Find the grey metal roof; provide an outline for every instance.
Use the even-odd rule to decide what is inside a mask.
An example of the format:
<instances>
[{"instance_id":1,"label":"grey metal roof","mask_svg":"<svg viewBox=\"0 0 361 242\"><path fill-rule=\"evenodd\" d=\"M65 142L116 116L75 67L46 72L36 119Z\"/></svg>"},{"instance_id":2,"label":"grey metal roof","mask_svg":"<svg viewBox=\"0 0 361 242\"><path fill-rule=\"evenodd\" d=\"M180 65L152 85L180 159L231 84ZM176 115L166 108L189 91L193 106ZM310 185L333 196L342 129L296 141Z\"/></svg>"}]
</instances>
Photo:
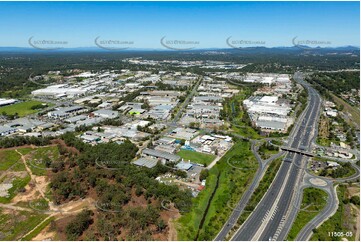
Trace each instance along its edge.
<instances>
[{"instance_id":1,"label":"grey metal roof","mask_svg":"<svg viewBox=\"0 0 361 242\"><path fill-rule=\"evenodd\" d=\"M100 109L95 111L92 113L99 115L107 115L111 116L115 117L113 116L117 116L120 114L116 111L114 111L106 109Z\"/></svg>"},{"instance_id":2,"label":"grey metal roof","mask_svg":"<svg viewBox=\"0 0 361 242\"><path fill-rule=\"evenodd\" d=\"M75 122L86 119L88 117L85 115L76 115L78 116L71 117L65 120L65 121L73 123L71 122Z\"/></svg>"},{"instance_id":3,"label":"grey metal roof","mask_svg":"<svg viewBox=\"0 0 361 242\"><path fill-rule=\"evenodd\" d=\"M16 128L13 128L5 126L0 126L0 133L2 133L11 132L16 130Z\"/></svg>"},{"instance_id":4,"label":"grey metal roof","mask_svg":"<svg viewBox=\"0 0 361 242\"><path fill-rule=\"evenodd\" d=\"M185 162L181 162L177 164L176 167L181 170L189 170L193 165L190 163Z\"/></svg>"},{"instance_id":5,"label":"grey metal roof","mask_svg":"<svg viewBox=\"0 0 361 242\"><path fill-rule=\"evenodd\" d=\"M156 159L146 158L141 158L137 160L132 163L139 166L143 166L148 168L152 168L157 165L157 161Z\"/></svg>"},{"instance_id":6,"label":"grey metal roof","mask_svg":"<svg viewBox=\"0 0 361 242\"><path fill-rule=\"evenodd\" d=\"M144 151L143 149L143 154L149 155L152 156L159 158L163 158L172 161L176 161L180 160L181 157L177 155L172 154L167 152L155 150L153 149L145 149Z\"/></svg>"},{"instance_id":7,"label":"grey metal roof","mask_svg":"<svg viewBox=\"0 0 361 242\"><path fill-rule=\"evenodd\" d=\"M274 121L262 121L258 120L257 122L257 126L261 127L262 128L266 128L279 130L283 130L285 128L286 124L286 123Z\"/></svg>"}]
</instances>

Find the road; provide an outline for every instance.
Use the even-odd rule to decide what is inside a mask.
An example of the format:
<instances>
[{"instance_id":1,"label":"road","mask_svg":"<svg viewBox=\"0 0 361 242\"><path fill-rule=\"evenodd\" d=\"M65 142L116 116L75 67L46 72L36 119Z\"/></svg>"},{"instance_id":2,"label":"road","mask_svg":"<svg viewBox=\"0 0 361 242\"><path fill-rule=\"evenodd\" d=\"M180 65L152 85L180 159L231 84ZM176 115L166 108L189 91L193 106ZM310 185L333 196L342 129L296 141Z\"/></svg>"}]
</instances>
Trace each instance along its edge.
<instances>
[{"instance_id":1,"label":"road","mask_svg":"<svg viewBox=\"0 0 361 242\"><path fill-rule=\"evenodd\" d=\"M359 179L360 173L360 169L358 165L351 163L354 168L355 168L356 172L352 175L346 178L339 178L335 179L323 177L316 177L322 180L327 184L324 186L319 186L312 184L309 180L315 176L311 174L307 171L306 178L305 176L306 183L305 187L316 187L323 190L328 194L328 198L327 202L325 206L320 213L319 213L308 223L302 229L297 236L295 240L298 241L302 241L309 240L313 233L313 229L317 228L337 211L339 201L338 200L336 189L337 185L334 187L334 182L342 183L343 182L350 182L356 179ZM302 192L300 192L300 200L302 200ZM300 203L300 201L297 202Z\"/></svg>"},{"instance_id":2,"label":"road","mask_svg":"<svg viewBox=\"0 0 361 242\"><path fill-rule=\"evenodd\" d=\"M171 125L174 126L176 126L179 119L180 119L183 112L184 108L186 108L193 97L197 91L199 86L203 79L203 77L199 77L199 78L193 88L191 92L187 97L186 99L181 105L177 113L172 121Z\"/></svg>"},{"instance_id":3,"label":"road","mask_svg":"<svg viewBox=\"0 0 361 242\"><path fill-rule=\"evenodd\" d=\"M292 203L303 177L306 163L304 157L300 154L288 152L272 184L260 202L252 213L232 238L232 240L242 241L257 240L283 240L286 236L293 222L294 216L290 216ZM289 144L291 148L299 149L309 151L310 143L314 139L315 129L317 126L321 101L319 94L308 84L303 81L303 77L301 73L295 73L294 79L302 84L308 90L309 102L306 108L300 118L300 122L294 127L295 131L291 133Z\"/></svg>"},{"instance_id":4,"label":"road","mask_svg":"<svg viewBox=\"0 0 361 242\"><path fill-rule=\"evenodd\" d=\"M316 186L312 184L313 187L316 187L325 191L328 195L327 201L325 207L308 223L304 226L298 234L295 240L298 241L304 241L309 240L312 235L312 231L316 228L320 226L320 225L337 211L339 201L338 200L336 190L336 186L334 187L332 182L327 182L327 185L323 187L321 186ZM299 202L299 204L302 200L302 196L298 196L300 197ZM312 185L308 185L308 187L310 186Z\"/></svg>"},{"instance_id":5,"label":"road","mask_svg":"<svg viewBox=\"0 0 361 242\"><path fill-rule=\"evenodd\" d=\"M256 173L250 186L245 192L241 198L237 205L233 210L232 214L214 240L219 241L225 240L226 236L236 223L239 217L244 211L245 208L252 196L267 169L270 162L284 155L284 152L281 151L264 161L260 157L256 148L256 140L251 140L252 145L251 147L252 151L256 158L259 164L259 167Z\"/></svg>"}]
</instances>

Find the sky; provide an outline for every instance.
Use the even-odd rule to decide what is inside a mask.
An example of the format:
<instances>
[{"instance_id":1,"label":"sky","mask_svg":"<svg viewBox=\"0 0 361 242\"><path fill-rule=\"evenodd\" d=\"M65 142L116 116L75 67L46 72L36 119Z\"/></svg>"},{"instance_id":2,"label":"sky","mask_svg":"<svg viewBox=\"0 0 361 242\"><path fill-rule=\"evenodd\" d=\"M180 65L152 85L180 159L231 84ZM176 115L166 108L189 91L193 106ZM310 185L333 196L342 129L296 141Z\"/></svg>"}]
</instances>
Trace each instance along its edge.
<instances>
[{"instance_id":1,"label":"sky","mask_svg":"<svg viewBox=\"0 0 361 242\"><path fill-rule=\"evenodd\" d=\"M190 46L200 48L225 48L230 43L236 44L272 47L277 46L291 46L295 43L294 38L298 41L310 41L306 43L333 46L344 46L349 45L360 46L360 2L0 2L0 47L30 47L29 38L34 37L30 40L62 41L65 47L95 47L101 40L126 41L133 48L147 48L160 49L165 47L160 42L164 36L163 43L167 46L178 46L172 40L189 41L182 46Z\"/></svg>"}]
</instances>

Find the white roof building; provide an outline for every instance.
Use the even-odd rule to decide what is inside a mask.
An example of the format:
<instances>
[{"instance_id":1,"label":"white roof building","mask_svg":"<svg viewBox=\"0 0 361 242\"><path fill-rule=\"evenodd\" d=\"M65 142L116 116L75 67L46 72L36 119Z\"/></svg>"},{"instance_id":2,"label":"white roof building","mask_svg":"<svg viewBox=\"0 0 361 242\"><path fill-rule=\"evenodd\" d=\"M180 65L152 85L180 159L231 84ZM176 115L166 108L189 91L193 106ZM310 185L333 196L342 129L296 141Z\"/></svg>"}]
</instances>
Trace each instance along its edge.
<instances>
[{"instance_id":1,"label":"white roof building","mask_svg":"<svg viewBox=\"0 0 361 242\"><path fill-rule=\"evenodd\" d=\"M276 103L278 101L278 97L276 96L263 96L259 101L259 102L271 104L269 103Z\"/></svg>"}]
</instances>

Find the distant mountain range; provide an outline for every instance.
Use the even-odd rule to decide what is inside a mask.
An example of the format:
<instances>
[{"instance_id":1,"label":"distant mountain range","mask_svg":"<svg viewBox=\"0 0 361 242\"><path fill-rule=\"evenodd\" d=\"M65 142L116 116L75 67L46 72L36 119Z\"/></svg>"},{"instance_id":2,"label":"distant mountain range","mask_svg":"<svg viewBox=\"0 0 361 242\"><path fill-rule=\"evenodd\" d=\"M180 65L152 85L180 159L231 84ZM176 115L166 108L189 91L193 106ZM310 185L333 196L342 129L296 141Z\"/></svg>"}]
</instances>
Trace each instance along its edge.
<instances>
[{"instance_id":1,"label":"distant mountain range","mask_svg":"<svg viewBox=\"0 0 361 242\"><path fill-rule=\"evenodd\" d=\"M253 52L270 52L270 53L290 51L293 52L302 52L307 51L324 52L359 52L361 47L351 46L329 47L313 47L305 46L273 47L265 47L248 47L236 49L237 48L206 48L202 49L180 50L176 51L162 48L132 48L120 50L116 50L112 51L95 47L85 47L69 48L65 48L50 50L43 50L30 47L0 47L0 53L10 52L15 53L30 53L34 52L40 53L45 52L49 52L53 53L58 52L152 52L156 51L171 52L207 52L211 51L218 52L224 52L229 53L242 50L242 51Z\"/></svg>"}]
</instances>

